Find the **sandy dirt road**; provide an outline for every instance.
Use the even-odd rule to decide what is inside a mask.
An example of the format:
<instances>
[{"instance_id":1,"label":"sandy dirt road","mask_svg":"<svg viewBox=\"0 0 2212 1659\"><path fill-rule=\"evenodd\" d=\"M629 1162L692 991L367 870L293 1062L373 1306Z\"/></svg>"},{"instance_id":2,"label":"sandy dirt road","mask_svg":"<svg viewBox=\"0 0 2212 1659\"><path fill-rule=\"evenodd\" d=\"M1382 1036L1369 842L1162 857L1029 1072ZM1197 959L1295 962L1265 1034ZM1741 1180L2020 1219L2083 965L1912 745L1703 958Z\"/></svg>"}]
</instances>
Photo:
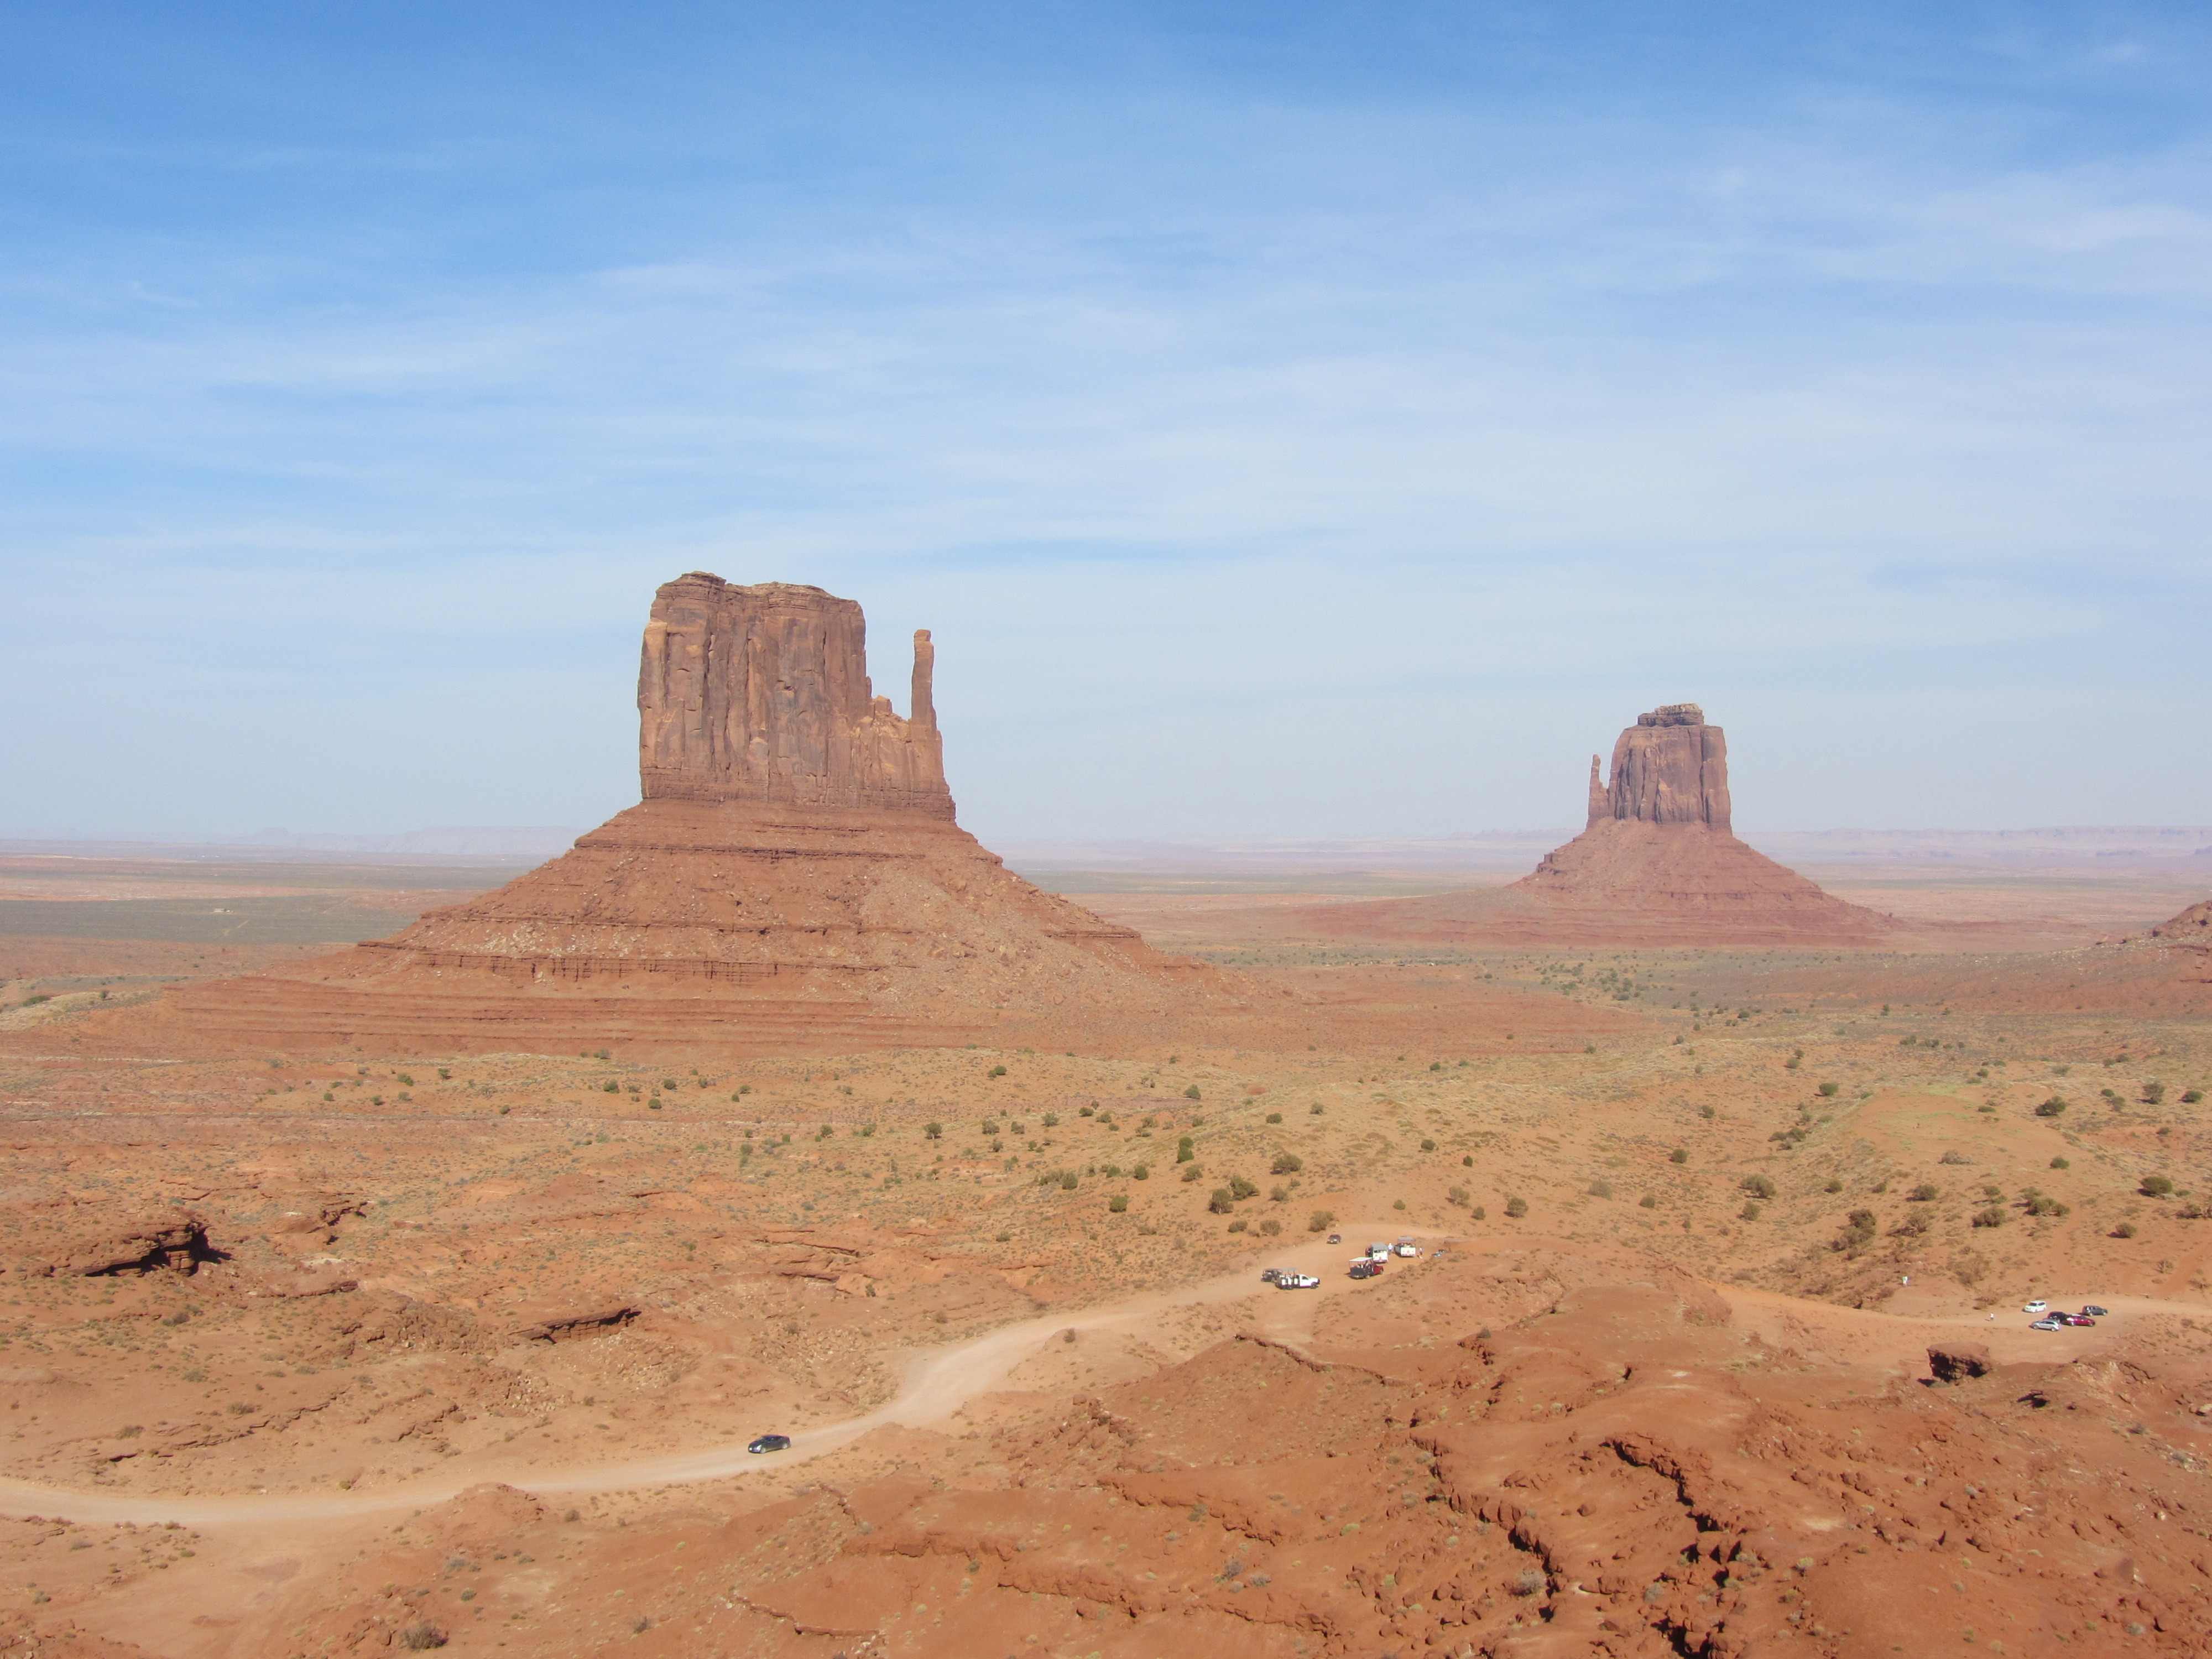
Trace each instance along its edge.
<instances>
[{"instance_id":1,"label":"sandy dirt road","mask_svg":"<svg viewBox=\"0 0 2212 1659\"><path fill-rule=\"evenodd\" d=\"M1360 1294L1367 1286L1346 1276L1346 1261L1368 1241L1412 1236L1432 1245L1440 1237L1376 1222L1347 1224L1341 1244L1304 1243L1273 1253L1270 1263L1321 1277L1319 1290L1283 1292L1259 1281L1255 1267L1190 1286L1142 1295L1079 1312L1049 1314L1001 1328L957 1347L910 1357L898 1393L883 1407L841 1423L793 1433L790 1450L763 1458L726 1442L693 1452L548 1469L477 1463L465 1474L366 1491L178 1496L123 1495L0 1480L0 1515L40 1515L86 1523L181 1524L206 1529L348 1520L418 1510L486 1482L501 1482L540 1497L607 1493L705 1482L768 1468L783 1470L831 1454L887 1425L926 1428L951 1417L1068 1332L1143 1336L1176 1310L1251 1301L1247 1330L1294 1343L1310 1338L1319 1313L1334 1297ZM2071 1360L2093 1349L2112 1325L2140 1315L2212 1316L2212 1308L2136 1297L2094 1297L2114 1311L2101 1330L2030 1331L2027 1314L2005 1310L1993 1323L1982 1313L1902 1316L1716 1285L1741 1324L1772 1342L1848 1365L1919 1371L1928 1343L1947 1337L1984 1342L1999 1362ZM1543 1245L1544 1240L1517 1237L1454 1240L1449 1248L1475 1256Z\"/></svg>"}]
</instances>

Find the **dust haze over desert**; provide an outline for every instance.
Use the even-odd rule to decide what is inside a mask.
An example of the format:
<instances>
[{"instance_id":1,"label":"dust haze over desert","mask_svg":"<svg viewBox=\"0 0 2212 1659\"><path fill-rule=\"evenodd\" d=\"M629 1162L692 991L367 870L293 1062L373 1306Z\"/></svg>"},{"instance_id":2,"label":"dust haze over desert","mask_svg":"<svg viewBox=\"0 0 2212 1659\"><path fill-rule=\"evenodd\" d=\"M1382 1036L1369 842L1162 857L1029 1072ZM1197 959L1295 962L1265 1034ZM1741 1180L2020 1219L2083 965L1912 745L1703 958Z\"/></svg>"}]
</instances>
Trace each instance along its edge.
<instances>
[{"instance_id":1,"label":"dust haze over desert","mask_svg":"<svg viewBox=\"0 0 2212 1659\"><path fill-rule=\"evenodd\" d=\"M27 23L9 64L5 362L10 718L0 724L0 1653L101 1659L295 1659L412 1652L783 1659L1661 1659L2212 1651L2212 799L2202 759L2203 21L2187 9L1510 10L603 9L562 4L338 17L100 7Z\"/></svg>"}]
</instances>

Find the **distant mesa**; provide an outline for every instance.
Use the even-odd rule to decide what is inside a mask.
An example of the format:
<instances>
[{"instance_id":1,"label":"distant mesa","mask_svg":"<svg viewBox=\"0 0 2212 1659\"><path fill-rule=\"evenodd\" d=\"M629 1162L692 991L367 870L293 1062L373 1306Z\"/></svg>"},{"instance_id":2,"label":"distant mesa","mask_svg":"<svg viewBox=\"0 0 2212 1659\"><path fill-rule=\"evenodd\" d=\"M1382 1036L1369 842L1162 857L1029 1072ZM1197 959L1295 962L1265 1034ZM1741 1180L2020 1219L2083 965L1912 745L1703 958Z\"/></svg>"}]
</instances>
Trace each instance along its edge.
<instances>
[{"instance_id":1,"label":"distant mesa","mask_svg":"<svg viewBox=\"0 0 2212 1659\"><path fill-rule=\"evenodd\" d=\"M495 890L426 915L398 934L304 963L176 994L171 1014L198 1031L281 1046L372 1045L381 1052L572 1051L605 1046L818 1053L966 1040L1034 1024L1072 1042L1109 1009L1121 1037L1185 1006L1213 972L1158 955L1135 934L1015 876L956 823L933 698L933 650L927 631L915 634L909 712L902 718L871 688L861 607L811 586L743 585L694 572L659 588L645 630L638 689L641 802L576 841L572 850Z\"/></svg>"},{"instance_id":2,"label":"distant mesa","mask_svg":"<svg viewBox=\"0 0 2212 1659\"><path fill-rule=\"evenodd\" d=\"M1318 937L1506 946L1514 945L1698 946L1871 944L1899 930L1891 918L1833 897L1809 880L1751 848L1733 834L1725 736L1693 702L1653 709L1621 733L1613 748L1609 779L1593 756L1589 777L1588 825L1583 834L1547 854L1531 874L1504 889L1322 907L1297 913L1285 922Z\"/></svg>"}]
</instances>

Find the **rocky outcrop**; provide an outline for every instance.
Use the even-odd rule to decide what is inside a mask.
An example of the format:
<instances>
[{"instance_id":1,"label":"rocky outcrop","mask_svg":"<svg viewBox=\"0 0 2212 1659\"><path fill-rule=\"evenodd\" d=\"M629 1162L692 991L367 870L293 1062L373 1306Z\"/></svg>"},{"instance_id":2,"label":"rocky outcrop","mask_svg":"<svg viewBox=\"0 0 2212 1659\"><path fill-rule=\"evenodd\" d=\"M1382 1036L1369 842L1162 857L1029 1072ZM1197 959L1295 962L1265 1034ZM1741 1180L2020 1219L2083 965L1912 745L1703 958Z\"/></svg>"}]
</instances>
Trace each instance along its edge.
<instances>
[{"instance_id":1,"label":"rocky outcrop","mask_svg":"<svg viewBox=\"0 0 2212 1659\"><path fill-rule=\"evenodd\" d=\"M953 816L933 701L933 649L927 630L915 633L910 717L897 717L889 698L874 696L866 670L865 623L860 605L812 586L776 583L742 586L696 571L662 586L656 594L643 639L638 691L641 789L645 798L909 812L949 821Z\"/></svg>"},{"instance_id":2,"label":"rocky outcrop","mask_svg":"<svg viewBox=\"0 0 2212 1659\"><path fill-rule=\"evenodd\" d=\"M1589 828L1607 820L1655 823L1693 823L1729 833L1731 814L1724 733L1720 727L1706 724L1698 704L1668 705L1640 715L1637 724L1620 733L1613 751L1610 785L1600 786L1596 757L1593 756Z\"/></svg>"},{"instance_id":3,"label":"rocky outcrop","mask_svg":"<svg viewBox=\"0 0 2212 1659\"><path fill-rule=\"evenodd\" d=\"M2178 945L2201 950L2212 949L2212 901L2201 901L2165 921L2148 930L2147 938L2171 945Z\"/></svg>"},{"instance_id":4,"label":"rocky outcrop","mask_svg":"<svg viewBox=\"0 0 2212 1659\"><path fill-rule=\"evenodd\" d=\"M85 1277L129 1273L149 1273L166 1270L191 1273L200 1262L216 1259L217 1254L208 1243L205 1218L195 1212L189 1212L127 1224L112 1232L71 1243L62 1260L48 1266L46 1273Z\"/></svg>"},{"instance_id":5,"label":"rocky outcrop","mask_svg":"<svg viewBox=\"0 0 2212 1659\"><path fill-rule=\"evenodd\" d=\"M954 822L933 698L933 652L927 632L916 635L909 715L901 719L868 682L860 607L814 587L773 583L744 586L695 572L659 589L646 629L638 691L641 801L578 840L571 851L500 889L428 914L398 934L313 961L174 994L165 1007L191 1034L295 1049L373 1043L383 1053L567 1052L619 1045L628 1053L830 1053L975 1040L1087 1042L1086 1030L1184 1012L1212 970L1157 956L1133 933L1016 877Z\"/></svg>"}]
</instances>

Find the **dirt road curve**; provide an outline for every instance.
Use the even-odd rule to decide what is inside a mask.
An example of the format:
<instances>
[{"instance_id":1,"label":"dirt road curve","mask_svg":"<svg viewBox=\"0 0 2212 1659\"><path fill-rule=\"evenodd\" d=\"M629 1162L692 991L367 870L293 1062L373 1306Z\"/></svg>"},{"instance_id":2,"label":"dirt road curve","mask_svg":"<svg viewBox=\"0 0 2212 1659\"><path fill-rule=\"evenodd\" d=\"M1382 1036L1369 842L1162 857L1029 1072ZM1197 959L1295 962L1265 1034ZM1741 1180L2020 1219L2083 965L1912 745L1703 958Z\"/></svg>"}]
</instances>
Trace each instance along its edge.
<instances>
[{"instance_id":1,"label":"dirt road curve","mask_svg":"<svg viewBox=\"0 0 2212 1659\"><path fill-rule=\"evenodd\" d=\"M1066 1332L1142 1331L1173 1309L1255 1299L1251 1329L1294 1341L1309 1336L1323 1299L1365 1289L1344 1277L1343 1264L1361 1240L1401 1236L1385 1224L1352 1224L1342 1245L1307 1244L1281 1251L1269 1260L1322 1278L1319 1291L1277 1292L1256 1282L1256 1267L1172 1291L1150 1293L1079 1313L1049 1315L1000 1328L957 1347L917 1357L908 1364L900 1391L886 1405L845 1422L793 1434L791 1450L765 1458L725 1443L699 1451L547 1470L479 1463L464 1475L357 1492L243 1493L219 1496L132 1496L66 1489L0 1478L0 1516L39 1515L88 1523L181 1524L205 1528L342 1519L425 1508L490 1480L542 1496L605 1492L700 1482L817 1459L888 1424L919 1427L940 1421L1000 1384L1017 1366ZM1983 1313L1904 1317L1717 1285L1740 1322L1775 1343L1863 1366L1921 1369L1927 1343L1945 1334L1986 1342L2000 1361L2076 1358L2098 1342L2096 1331L2033 1332L2025 1316L2007 1310L1992 1324ZM2117 1319L2155 1313L2203 1316L2212 1310L2193 1304L2103 1296ZM1459 1241L1452 1249L1479 1256L1502 1247L1519 1250L1541 1241L1520 1238ZM2079 1306L2081 1298L2052 1296L2056 1306Z\"/></svg>"}]
</instances>

